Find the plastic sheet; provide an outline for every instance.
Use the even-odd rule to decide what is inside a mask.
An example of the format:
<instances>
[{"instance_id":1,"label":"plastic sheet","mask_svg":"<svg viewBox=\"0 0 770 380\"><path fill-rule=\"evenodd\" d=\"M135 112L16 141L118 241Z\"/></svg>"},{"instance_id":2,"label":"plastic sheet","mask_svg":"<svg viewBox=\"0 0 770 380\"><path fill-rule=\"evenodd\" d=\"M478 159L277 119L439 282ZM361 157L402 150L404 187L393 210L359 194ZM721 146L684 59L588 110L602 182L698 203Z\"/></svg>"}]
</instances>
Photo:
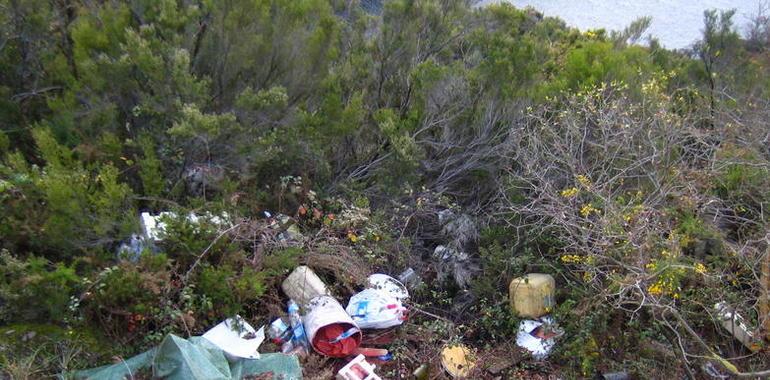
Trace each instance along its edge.
<instances>
[{"instance_id":1,"label":"plastic sheet","mask_svg":"<svg viewBox=\"0 0 770 380\"><path fill-rule=\"evenodd\" d=\"M221 349L202 337L194 337L186 339L173 335L168 335L158 347L121 362L96 368L69 373L61 374L60 378L84 380L103 380L133 378L141 371L151 371L154 377L161 377L172 380L190 379L195 380L237 380L245 376L272 373L274 380L302 380L302 372L297 356L270 353L261 355L261 359L238 359L229 363Z\"/></svg>"}]
</instances>

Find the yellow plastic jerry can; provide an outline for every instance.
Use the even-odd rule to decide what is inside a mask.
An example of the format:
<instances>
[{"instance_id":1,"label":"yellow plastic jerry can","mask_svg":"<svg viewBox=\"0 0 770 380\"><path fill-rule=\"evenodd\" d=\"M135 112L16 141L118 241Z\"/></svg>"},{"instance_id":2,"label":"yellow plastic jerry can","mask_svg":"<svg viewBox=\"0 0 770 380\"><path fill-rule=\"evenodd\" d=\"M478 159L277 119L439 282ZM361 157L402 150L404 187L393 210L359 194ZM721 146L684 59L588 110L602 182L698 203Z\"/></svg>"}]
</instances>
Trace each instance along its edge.
<instances>
[{"instance_id":1,"label":"yellow plastic jerry can","mask_svg":"<svg viewBox=\"0 0 770 380\"><path fill-rule=\"evenodd\" d=\"M521 317L534 318L538 318L552 311L554 304L555 279L550 275L538 273L531 273L526 275L512 280L509 287L510 305L513 312Z\"/></svg>"}]
</instances>

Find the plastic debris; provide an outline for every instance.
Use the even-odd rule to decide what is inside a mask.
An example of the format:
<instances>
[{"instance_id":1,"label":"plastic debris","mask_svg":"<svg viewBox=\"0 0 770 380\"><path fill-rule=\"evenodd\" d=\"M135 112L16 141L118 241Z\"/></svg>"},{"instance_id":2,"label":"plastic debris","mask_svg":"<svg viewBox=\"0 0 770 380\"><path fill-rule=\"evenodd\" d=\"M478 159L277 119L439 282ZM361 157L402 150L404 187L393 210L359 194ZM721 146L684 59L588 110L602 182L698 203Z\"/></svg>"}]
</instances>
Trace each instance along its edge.
<instances>
[{"instance_id":1,"label":"plastic debris","mask_svg":"<svg viewBox=\"0 0 770 380\"><path fill-rule=\"evenodd\" d=\"M137 262L141 256L146 251L151 252L155 252L157 249L151 240L146 239L145 237L137 234L132 234L130 238L119 246L117 253L118 259L126 259L132 262Z\"/></svg>"},{"instance_id":2,"label":"plastic debris","mask_svg":"<svg viewBox=\"0 0 770 380\"><path fill-rule=\"evenodd\" d=\"M316 352L332 357L345 357L351 355L360 345L362 338L362 334L359 327L342 307L337 300L330 296L323 295L310 300L308 307L308 311L303 320L305 328L310 344Z\"/></svg>"},{"instance_id":3,"label":"plastic debris","mask_svg":"<svg viewBox=\"0 0 770 380\"><path fill-rule=\"evenodd\" d=\"M426 380L429 378L430 374L430 366L427 364L421 364L414 372L413 370L413 375L415 380Z\"/></svg>"},{"instance_id":4,"label":"plastic debris","mask_svg":"<svg viewBox=\"0 0 770 380\"><path fill-rule=\"evenodd\" d=\"M293 300L289 300L287 310L289 316L290 326L292 332L291 339L287 341L288 345L283 348L284 353L291 352L296 352L302 354L306 354L309 350L309 343L302 319L299 313L299 305Z\"/></svg>"},{"instance_id":5,"label":"plastic debris","mask_svg":"<svg viewBox=\"0 0 770 380\"><path fill-rule=\"evenodd\" d=\"M521 321L518 330L516 344L521 347L529 351L535 359L540 360L544 359L549 355L551 350L555 344L555 339L563 333L552 327L550 319L546 317L544 320L549 323L544 323L540 321L530 320L525 320Z\"/></svg>"},{"instance_id":6,"label":"plastic debris","mask_svg":"<svg viewBox=\"0 0 770 380\"><path fill-rule=\"evenodd\" d=\"M706 363L701 366L701 367L707 375L714 379L723 380L729 379L731 377L728 375L720 373L722 372L711 362L706 362Z\"/></svg>"},{"instance_id":7,"label":"plastic debris","mask_svg":"<svg viewBox=\"0 0 770 380\"><path fill-rule=\"evenodd\" d=\"M398 276L398 280L408 288L414 288L418 283L419 285L420 280L419 276L414 269L410 267L405 270Z\"/></svg>"},{"instance_id":8,"label":"plastic debris","mask_svg":"<svg viewBox=\"0 0 770 380\"><path fill-rule=\"evenodd\" d=\"M467 377L470 372L475 366L475 362L471 356L470 351L465 345L456 345L444 348L441 354L441 362L444 369L454 378L463 377Z\"/></svg>"},{"instance_id":9,"label":"plastic debris","mask_svg":"<svg viewBox=\"0 0 770 380\"><path fill-rule=\"evenodd\" d=\"M277 344L281 344L291 339L293 331L290 328L289 322L283 318L278 318L271 323L269 328L267 334L273 343Z\"/></svg>"},{"instance_id":10,"label":"plastic debris","mask_svg":"<svg viewBox=\"0 0 770 380\"><path fill-rule=\"evenodd\" d=\"M304 237L297 226L290 217L284 214L276 214L274 218L271 213L267 211L263 212L267 218L271 219L269 227L275 230L284 229L278 233L277 237L279 241L290 242L298 242L303 241Z\"/></svg>"},{"instance_id":11,"label":"plastic debris","mask_svg":"<svg viewBox=\"0 0 770 380\"><path fill-rule=\"evenodd\" d=\"M167 212L161 212L157 215L152 215L148 212L142 212L140 215L140 222L143 234L146 239L157 242L162 240L162 238L165 233L166 223L164 219L169 218L173 219L178 217L177 213L165 211ZM229 216L225 213L219 216L208 213L200 216L193 213L189 213L186 218L190 223L197 224L201 222L202 218L213 224L221 227L229 224Z\"/></svg>"},{"instance_id":12,"label":"plastic debris","mask_svg":"<svg viewBox=\"0 0 770 380\"><path fill-rule=\"evenodd\" d=\"M371 348L364 348L358 347L354 352L355 355L363 355L367 357L376 357L379 359L386 360L388 359L381 359L390 355L387 349Z\"/></svg>"},{"instance_id":13,"label":"plastic debris","mask_svg":"<svg viewBox=\"0 0 770 380\"><path fill-rule=\"evenodd\" d=\"M282 288L284 292L289 298L294 300L300 305L305 306L314 298L323 295L328 295L329 291L325 283L317 276L313 270L306 266L299 266L282 282Z\"/></svg>"},{"instance_id":14,"label":"plastic debris","mask_svg":"<svg viewBox=\"0 0 770 380\"><path fill-rule=\"evenodd\" d=\"M605 373L600 376L604 380L627 380L630 378L628 373L624 371L620 372Z\"/></svg>"},{"instance_id":15,"label":"plastic debris","mask_svg":"<svg viewBox=\"0 0 770 380\"><path fill-rule=\"evenodd\" d=\"M173 335L167 335L159 346L129 359L113 364L91 369L61 374L62 378L97 380L133 378L140 370L151 370L153 378L163 378L171 380L237 380L247 376L271 374L273 379L302 380L302 371L297 356L276 353L263 354L260 359L240 359L228 361L223 351L206 339L195 337L186 339Z\"/></svg>"},{"instance_id":16,"label":"plastic debris","mask_svg":"<svg viewBox=\"0 0 770 380\"><path fill-rule=\"evenodd\" d=\"M740 342L751 351L755 351L759 348L755 341L754 333L748 328L743 317L725 302L718 302L714 307L717 312L717 317L722 327L732 334Z\"/></svg>"},{"instance_id":17,"label":"plastic debris","mask_svg":"<svg viewBox=\"0 0 770 380\"><path fill-rule=\"evenodd\" d=\"M370 328L379 329L388 328L402 324L406 318L407 310L402 304L402 302L387 291L371 289L365 289L352 297L349 302L346 311L358 325L361 328L366 329Z\"/></svg>"},{"instance_id":18,"label":"plastic debris","mask_svg":"<svg viewBox=\"0 0 770 380\"><path fill-rule=\"evenodd\" d=\"M380 290L386 292L400 301L403 301L409 298L409 294L407 289L401 281L387 275L378 273L370 275L368 278L369 287L376 290Z\"/></svg>"},{"instance_id":19,"label":"plastic debris","mask_svg":"<svg viewBox=\"0 0 770 380\"><path fill-rule=\"evenodd\" d=\"M346 365L337 372L336 380L383 380L374 372L375 366L367 362L363 355L358 355Z\"/></svg>"},{"instance_id":20,"label":"plastic debris","mask_svg":"<svg viewBox=\"0 0 770 380\"><path fill-rule=\"evenodd\" d=\"M226 353L229 359L238 358L259 359L260 355L257 351L259 347L265 338L264 327L256 330L247 322L239 316L235 316L220 323L213 328L207 331L202 337L221 349Z\"/></svg>"},{"instance_id":21,"label":"plastic debris","mask_svg":"<svg viewBox=\"0 0 770 380\"><path fill-rule=\"evenodd\" d=\"M439 276L442 278L448 278L450 275L457 285L462 289L468 289L474 274L478 269L471 259L469 254L443 245L440 245L435 248L433 256L440 261L439 270Z\"/></svg>"},{"instance_id":22,"label":"plastic debris","mask_svg":"<svg viewBox=\"0 0 770 380\"><path fill-rule=\"evenodd\" d=\"M509 287L510 306L513 312L519 316L529 318L538 318L549 313L554 305L554 300L555 282L553 277L547 274L531 273L526 275L512 280Z\"/></svg>"}]
</instances>

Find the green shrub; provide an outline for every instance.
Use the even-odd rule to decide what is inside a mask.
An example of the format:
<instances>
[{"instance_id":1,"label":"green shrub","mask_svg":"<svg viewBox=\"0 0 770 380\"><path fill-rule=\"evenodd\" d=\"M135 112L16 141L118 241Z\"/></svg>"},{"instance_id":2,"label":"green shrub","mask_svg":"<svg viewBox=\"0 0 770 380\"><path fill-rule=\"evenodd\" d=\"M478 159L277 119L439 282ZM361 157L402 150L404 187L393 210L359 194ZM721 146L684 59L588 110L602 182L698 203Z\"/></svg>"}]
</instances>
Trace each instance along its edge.
<instances>
[{"instance_id":1,"label":"green shrub","mask_svg":"<svg viewBox=\"0 0 770 380\"><path fill-rule=\"evenodd\" d=\"M25 260L17 259L4 249L0 255L0 297L3 301L0 305L0 320L5 323L22 320L29 321L50 321L62 323L71 315L68 307L71 299L82 284L81 278L76 274L74 269L61 263L53 265L43 258L31 257Z\"/></svg>"}]
</instances>

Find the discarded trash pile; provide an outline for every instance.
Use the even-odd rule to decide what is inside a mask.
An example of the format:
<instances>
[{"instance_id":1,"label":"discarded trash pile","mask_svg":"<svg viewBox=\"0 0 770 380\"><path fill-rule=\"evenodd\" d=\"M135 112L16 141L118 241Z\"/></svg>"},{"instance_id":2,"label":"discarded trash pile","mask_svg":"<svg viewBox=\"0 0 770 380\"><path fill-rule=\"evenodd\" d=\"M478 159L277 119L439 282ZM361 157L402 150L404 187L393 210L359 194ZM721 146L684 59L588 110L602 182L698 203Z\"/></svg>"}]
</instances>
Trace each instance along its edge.
<instances>
[{"instance_id":1,"label":"discarded trash pile","mask_svg":"<svg viewBox=\"0 0 770 380\"><path fill-rule=\"evenodd\" d=\"M373 330L386 329L402 325L409 316L408 302L411 295L404 283L413 284L416 273L411 267L397 278L378 273L369 276L365 289L351 296L345 307L332 295L328 287L312 269L306 266L298 266L284 280L281 287L288 298L285 315L258 329L254 328L240 316L235 316L218 324L199 337L183 338L169 334L159 346L132 358L115 364L68 374L77 379L97 379L130 378L144 371L152 376L173 379L237 379L250 376L287 380L303 378L300 358L316 354L329 358L344 359L346 363L336 371L336 380L375 380L384 378L376 372L377 364L391 361L394 355L385 348L364 346L364 335ZM510 305L512 313L533 320L521 320L515 344L529 352L537 361L546 358L559 336L563 334L548 314L553 307L555 281L550 275L533 273L513 280L510 284ZM472 349L462 344L449 344L440 352L440 365L452 378L467 378L477 364ZM430 366L424 363L411 373L415 379L429 379ZM260 354L258 350L267 337L282 352Z\"/></svg>"},{"instance_id":2,"label":"discarded trash pile","mask_svg":"<svg viewBox=\"0 0 770 380\"><path fill-rule=\"evenodd\" d=\"M546 359L555 343L555 339L564 334L548 315L554 306L554 298L555 282L552 276L545 274L532 273L511 281L509 290L511 307L519 316L536 320L522 320L519 326L516 343L521 347L529 351L537 359Z\"/></svg>"},{"instance_id":3,"label":"discarded trash pile","mask_svg":"<svg viewBox=\"0 0 770 380\"><path fill-rule=\"evenodd\" d=\"M403 304L409 297L408 290L400 281L385 274L370 275L367 288L351 297L345 308L331 295L325 283L308 266L299 266L283 281L282 288L288 297L286 316L274 320L267 328L267 335L273 343L281 347L281 353L260 354L258 350L266 337L265 326L255 329L239 315L225 320L199 337L185 339L169 334L158 347L116 364L71 373L75 379L99 379L132 378L137 372L150 371L152 376L173 379L239 379L244 376L263 375L282 380L302 379L302 372L298 358L315 352L329 358L350 358L349 362L337 372L336 378L347 380L373 380L382 379L374 372L376 367L366 360L387 361L393 358L386 349L361 347L363 329L383 329L401 325L407 318L407 309ZM406 280L415 272L411 270L404 273Z\"/></svg>"},{"instance_id":4,"label":"discarded trash pile","mask_svg":"<svg viewBox=\"0 0 770 380\"><path fill-rule=\"evenodd\" d=\"M200 336L185 339L169 334L158 347L119 363L74 373L74 378L95 379L130 377L143 371L155 377L207 379L234 379L251 376L280 379L302 379L301 362L314 356L327 358L326 365L334 368L334 377L341 380L376 380L384 377L375 371L379 365L389 366L394 357L388 346L394 340L377 341L378 330L388 329L384 334L403 324L409 317L410 290L421 283L420 275L411 267L395 278L382 273L369 274L363 289L351 295L345 305L310 267L300 264L283 279L280 287L286 297L283 315L256 329L238 315L223 321ZM529 318L520 321L515 344L537 361L545 359L563 332L549 315L554 306L555 281L550 275L534 273L510 281L510 311L514 317ZM448 209L438 213L439 224L446 243L435 247L432 257L436 262L436 280L454 282L464 295L478 269L471 261L468 253L478 236L475 225L466 214L457 215ZM166 212L154 216L144 212L141 216L142 233L134 236L119 248L119 255L134 261L145 251L156 252L155 244L162 241L167 229L167 221L179 218L176 213ZM475 350L460 342L444 343L432 348L434 357L439 354L440 369L451 378L469 378L479 366L480 360ZM274 231L274 240L282 244L301 244L305 238L290 218L282 214L275 215L265 212L268 230ZM234 225L228 215L190 215L181 217L195 226L203 220L223 228ZM406 373L417 379L434 378L436 366L426 363L424 355L420 365L400 371L401 377ZM486 369L494 375L512 364L499 363ZM266 338L273 344L267 349L278 352L259 354L259 350ZM316 375L305 370L305 375Z\"/></svg>"}]
</instances>

